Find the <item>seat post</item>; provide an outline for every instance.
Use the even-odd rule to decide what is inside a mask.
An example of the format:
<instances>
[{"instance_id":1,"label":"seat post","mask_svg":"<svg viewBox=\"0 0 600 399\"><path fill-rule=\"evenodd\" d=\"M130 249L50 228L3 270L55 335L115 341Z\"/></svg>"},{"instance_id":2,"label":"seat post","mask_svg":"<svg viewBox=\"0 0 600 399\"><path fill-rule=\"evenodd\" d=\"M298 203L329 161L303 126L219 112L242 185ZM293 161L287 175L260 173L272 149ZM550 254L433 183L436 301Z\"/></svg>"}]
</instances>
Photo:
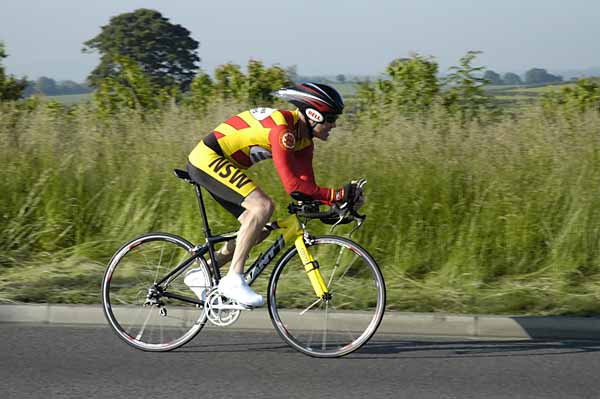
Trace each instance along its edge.
<instances>
[{"instance_id":1,"label":"seat post","mask_svg":"<svg viewBox=\"0 0 600 399\"><path fill-rule=\"evenodd\" d=\"M203 228L206 239L208 245L208 249L211 262L211 266L214 272L218 279L220 279L220 272L217 266L214 248L211 240L212 234L209 226L205 208L201 192L201 188L198 184L194 184L200 210L203 222Z\"/></svg>"},{"instance_id":2,"label":"seat post","mask_svg":"<svg viewBox=\"0 0 600 399\"><path fill-rule=\"evenodd\" d=\"M203 227L205 235L207 238L211 237L211 232L208 223L205 207L204 205L200 187L198 184L194 184L194 186L196 193L200 210L203 222Z\"/></svg>"}]
</instances>

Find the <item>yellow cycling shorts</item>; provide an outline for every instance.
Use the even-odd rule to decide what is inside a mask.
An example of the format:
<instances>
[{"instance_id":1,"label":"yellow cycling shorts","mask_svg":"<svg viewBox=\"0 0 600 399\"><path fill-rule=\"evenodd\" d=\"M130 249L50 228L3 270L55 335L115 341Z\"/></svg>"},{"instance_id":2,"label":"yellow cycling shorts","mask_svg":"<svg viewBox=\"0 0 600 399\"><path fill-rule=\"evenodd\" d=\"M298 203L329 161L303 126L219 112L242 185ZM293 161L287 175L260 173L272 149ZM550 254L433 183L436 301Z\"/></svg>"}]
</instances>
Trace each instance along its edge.
<instances>
[{"instance_id":1,"label":"yellow cycling shorts","mask_svg":"<svg viewBox=\"0 0 600 399\"><path fill-rule=\"evenodd\" d=\"M257 188L254 182L248 177L244 171L236 166L225 157L216 152L201 141L190 154L188 158L188 171L194 181L207 189L220 204L237 217L245 210L241 205L244 199L253 191Z\"/></svg>"}]
</instances>

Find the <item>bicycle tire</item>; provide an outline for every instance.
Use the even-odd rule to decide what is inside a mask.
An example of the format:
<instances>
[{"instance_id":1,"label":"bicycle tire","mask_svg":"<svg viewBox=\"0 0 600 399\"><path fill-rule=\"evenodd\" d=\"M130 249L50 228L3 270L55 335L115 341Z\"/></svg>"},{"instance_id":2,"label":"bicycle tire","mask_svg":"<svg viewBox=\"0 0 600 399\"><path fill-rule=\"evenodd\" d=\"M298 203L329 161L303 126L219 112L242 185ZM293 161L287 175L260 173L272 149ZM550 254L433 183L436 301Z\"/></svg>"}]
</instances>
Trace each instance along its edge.
<instances>
[{"instance_id":1,"label":"bicycle tire","mask_svg":"<svg viewBox=\"0 0 600 399\"><path fill-rule=\"evenodd\" d=\"M164 306L145 305L150 287L161 277L191 255L193 246L190 242L178 236L166 233L149 233L136 238L123 245L114 255L108 264L102 283L102 301L104 313L113 331L128 344L140 350L161 352L173 350L185 344L195 337L205 325L207 319L203 307L164 297L159 298ZM196 299L195 293L184 284L185 269L171 278L166 288L170 292ZM197 267L205 274L205 278L212 284L210 269L203 257L199 257L186 270Z\"/></svg>"},{"instance_id":2,"label":"bicycle tire","mask_svg":"<svg viewBox=\"0 0 600 399\"><path fill-rule=\"evenodd\" d=\"M277 263L269 280L268 295L268 309L274 327L283 340L295 349L309 356L326 358L345 356L359 349L373 336L382 320L386 301L385 283L378 265L367 251L351 240L336 236L313 237L306 245L317 262L322 275L327 283L331 299L318 301L295 247L287 251Z\"/></svg>"}]
</instances>

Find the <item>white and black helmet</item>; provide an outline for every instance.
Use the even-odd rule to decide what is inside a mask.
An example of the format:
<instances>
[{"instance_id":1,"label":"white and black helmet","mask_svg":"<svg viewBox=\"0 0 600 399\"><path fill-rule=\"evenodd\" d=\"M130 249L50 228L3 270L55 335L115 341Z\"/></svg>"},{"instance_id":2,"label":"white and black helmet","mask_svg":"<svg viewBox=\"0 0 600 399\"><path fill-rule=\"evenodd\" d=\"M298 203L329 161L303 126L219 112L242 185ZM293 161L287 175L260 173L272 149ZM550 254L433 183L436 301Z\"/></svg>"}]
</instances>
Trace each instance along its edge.
<instances>
[{"instance_id":1,"label":"white and black helmet","mask_svg":"<svg viewBox=\"0 0 600 399\"><path fill-rule=\"evenodd\" d=\"M276 97L286 100L298 107L303 114L309 119L317 123L330 122L335 122L338 115L343 113L344 104L341 94L334 88L325 84L307 82L278 90L272 93Z\"/></svg>"}]
</instances>

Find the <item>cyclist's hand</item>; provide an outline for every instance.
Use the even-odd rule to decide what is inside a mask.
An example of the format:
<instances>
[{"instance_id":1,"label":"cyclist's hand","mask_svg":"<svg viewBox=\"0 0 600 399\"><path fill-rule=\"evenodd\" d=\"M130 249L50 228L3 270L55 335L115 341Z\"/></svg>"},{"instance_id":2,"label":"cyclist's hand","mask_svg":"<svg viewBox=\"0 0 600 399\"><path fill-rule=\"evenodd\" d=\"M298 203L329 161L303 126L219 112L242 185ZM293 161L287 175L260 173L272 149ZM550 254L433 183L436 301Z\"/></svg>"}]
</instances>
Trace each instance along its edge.
<instances>
[{"instance_id":1,"label":"cyclist's hand","mask_svg":"<svg viewBox=\"0 0 600 399\"><path fill-rule=\"evenodd\" d=\"M360 202L360 206L362 206L361 200L364 204L364 199L362 187L364 184L364 179L357 181L353 181L336 190L335 190L333 203L337 205L341 209L350 209Z\"/></svg>"}]
</instances>

